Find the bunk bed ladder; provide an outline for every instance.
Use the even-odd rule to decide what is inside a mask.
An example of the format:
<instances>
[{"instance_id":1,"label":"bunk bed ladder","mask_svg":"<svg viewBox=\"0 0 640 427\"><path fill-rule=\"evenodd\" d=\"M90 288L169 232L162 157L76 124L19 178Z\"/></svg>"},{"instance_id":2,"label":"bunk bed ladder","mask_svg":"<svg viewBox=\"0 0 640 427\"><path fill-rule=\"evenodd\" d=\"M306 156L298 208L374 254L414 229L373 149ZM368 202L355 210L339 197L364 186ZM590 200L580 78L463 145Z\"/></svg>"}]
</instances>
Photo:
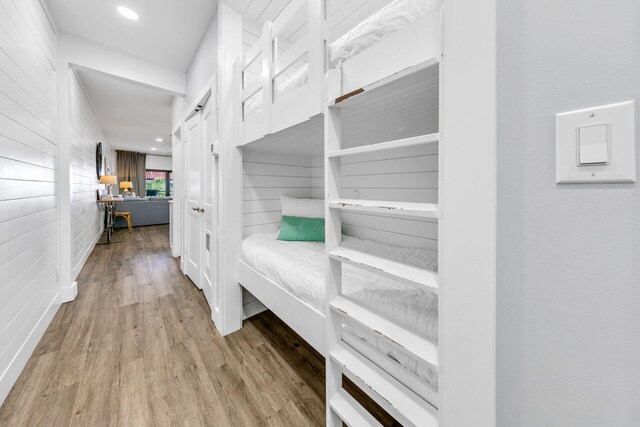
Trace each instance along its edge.
<instances>
[{"instance_id":1,"label":"bunk bed ladder","mask_svg":"<svg viewBox=\"0 0 640 427\"><path fill-rule=\"evenodd\" d=\"M342 378L343 374L393 417L404 425L438 426L438 410L430 403L419 396L342 340L342 325L344 320L355 322L392 341L439 372L439 357L437 344L387 319L383 316L342 295L342 268L344 264L355 266L435 294L439 293L437 273L378 257L362 252L341 247L342 230L341 211L355 211L425 218L439 218L438 204L425 203L408 203L368 200L349 200L340 198L342 157L363 153L439 142L439 133L342 150L341 136L341 109L334 105L326 105L325 110L325 160L327 283L327 350L326 365L327 425L333 427L345 423L350 426L379 425L375 419L342 388Z\"/></svg>"}]
</instances>

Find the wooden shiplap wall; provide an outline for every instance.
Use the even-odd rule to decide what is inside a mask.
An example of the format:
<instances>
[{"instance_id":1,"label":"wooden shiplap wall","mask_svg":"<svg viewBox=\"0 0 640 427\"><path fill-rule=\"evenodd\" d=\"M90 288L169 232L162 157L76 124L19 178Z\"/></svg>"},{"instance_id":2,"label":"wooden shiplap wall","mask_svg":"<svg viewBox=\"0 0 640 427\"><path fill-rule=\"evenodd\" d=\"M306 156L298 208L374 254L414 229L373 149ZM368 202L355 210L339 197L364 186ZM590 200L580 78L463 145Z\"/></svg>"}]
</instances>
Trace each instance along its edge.
<instances>
[{"instance_id":1,"label":"wooden shiplap wall","mask_svg":"<svg viewBox=\"0 0 640 427\"><path fill-rule=\"evenodd\" d=\"M398 150L374 153L346 158L342 161L342 197L373 200L385 200L415 202L438 203L438 153L437 146L420 146ZM419 247L437 250L437 221L401 218L383 215L343 212L343 234L403 247ZM314 158L313 177L313 197L324 197L324 167L322 158Z\"/></svg>"},{"instance_id":2,"label":"wooden shiplap wall","mask_svg":"<svg viewBox=\"0 0 640 427\"><path fill-rule=\"evenodd\" d=\"M1 0L0 5L0 405L8 393L55 313L59 288L56 276L58 260L58 231L56 189L58 151L55 124L57 119L56 34L42 5L38 0Z\"/></svg>"},{"instance_id":3,"label":"wooden shiplap wall","mask_svg":"<svg viewBox=\"0 0 640 427\"><path fill-rule=\"evenodd\" d=\"M275 232L279 229L281 213L280 202L280 195L286 195L292 197L312 197L312 161L311 157L289 156L283 153L270 153L245 150L243 156L243 237L258 232Z\"/></svg>"},{"instance_id":4,"label":"wooden shiplap wall","mask_svg":"<svg viewBox=\"0 0 640 427\"><path fill-rule=\"evenodd\" d=\"M96 242L102 232L104 215L99 211L96 202L96 190L102 190L103 186L99 184L96 172L95 157L97 142L103 142L103 157L109 158L111 152L81 82L75 73L70 73L70 112L71 174L72 267L73 281L77 277ZM113 185L112 190L115 195L119 192L117 185ZM107 173L103 162L103 174ZM111 163L115 163L115 159L110 159Z\"/></svg>"}]
</instances>

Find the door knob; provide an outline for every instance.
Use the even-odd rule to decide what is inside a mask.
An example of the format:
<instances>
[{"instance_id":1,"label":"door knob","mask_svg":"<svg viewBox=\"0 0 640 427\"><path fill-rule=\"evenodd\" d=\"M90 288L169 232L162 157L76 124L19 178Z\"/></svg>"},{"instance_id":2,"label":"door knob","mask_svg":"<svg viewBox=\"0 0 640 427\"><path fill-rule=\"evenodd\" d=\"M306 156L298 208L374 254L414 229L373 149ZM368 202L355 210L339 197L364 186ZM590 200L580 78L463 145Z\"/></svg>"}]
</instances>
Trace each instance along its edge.
<instances>
[{"instance_id":1,"label":"door knob","mask_svg":"<svg viewBox=\"0 0 640 427\"><path fill-rule=\"evenodd\" d=\"M198 213L200 208L198 207L194 207L196 208L192 208L192 210L197 211L198 211Z\"/></svg>"}]
</instances>

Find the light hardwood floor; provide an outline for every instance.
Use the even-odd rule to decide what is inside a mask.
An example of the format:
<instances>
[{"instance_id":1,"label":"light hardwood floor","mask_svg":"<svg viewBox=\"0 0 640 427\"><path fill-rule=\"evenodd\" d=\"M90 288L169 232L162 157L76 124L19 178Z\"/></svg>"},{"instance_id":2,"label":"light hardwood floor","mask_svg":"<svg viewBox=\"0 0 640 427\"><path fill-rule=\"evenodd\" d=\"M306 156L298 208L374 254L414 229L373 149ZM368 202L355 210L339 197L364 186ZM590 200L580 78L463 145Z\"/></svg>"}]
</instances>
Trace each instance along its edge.
<instances>
[{"instance_id":1,"label":"light hardwood floor","mask_svg":"<svg viewBox=\"0 0 640 427\"><path fill-rule=\"evenodd\" d=\"M225 337L220 336L210 320L210 312L203 295L181 272L168 250L168 226L138 227L132 232L118 232L115 237L119 244L96 247L78 278L79 294L76 300L61 307L0 410L0 425L5 426L96 426L105 425L128 426L162 425L221 426L321 426L325 424L324 387L324 359L269 311L249 319L240 331ZM394 423L381 414L385 424Z\"/></svg>"}]
</instances>

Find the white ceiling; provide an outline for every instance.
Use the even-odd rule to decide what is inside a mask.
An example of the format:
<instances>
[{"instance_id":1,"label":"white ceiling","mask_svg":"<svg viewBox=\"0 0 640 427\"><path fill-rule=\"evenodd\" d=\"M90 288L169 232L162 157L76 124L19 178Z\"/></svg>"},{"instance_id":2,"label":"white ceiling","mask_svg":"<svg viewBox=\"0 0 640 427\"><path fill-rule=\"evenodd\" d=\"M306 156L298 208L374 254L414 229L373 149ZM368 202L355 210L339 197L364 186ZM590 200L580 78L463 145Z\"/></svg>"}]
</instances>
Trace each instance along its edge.
<instances>
[{"instance_id":1,"label":"white ceiling","mask_svg":"<svg viewBox=\"0 0 640 427\"><path fill-rule=\"evenodd\" d=\"M63 31L177 70L187 71L202 38L217 8L218 0L48 0L58 29ZM119 6L125 6L137 12L141 18L137 21L131 21L120 15L115 8Z\"/></svg>"},{"instance_id":2,"label":"white ceiling","mask_svg":"<svg viewBox=\"0 0 640 427\"><path fill-rule=\"evenodd\" d=\"M85 88L95 114L108 142L112 148L162 155L171 155L171 105L172 95L160 90L137 85L111 76L96 72L78 70L78 75ZM163 138L164 142L155 142L156 138ZM158 150L150 150L153 146Z\"/></svg>"}]
</instances>

